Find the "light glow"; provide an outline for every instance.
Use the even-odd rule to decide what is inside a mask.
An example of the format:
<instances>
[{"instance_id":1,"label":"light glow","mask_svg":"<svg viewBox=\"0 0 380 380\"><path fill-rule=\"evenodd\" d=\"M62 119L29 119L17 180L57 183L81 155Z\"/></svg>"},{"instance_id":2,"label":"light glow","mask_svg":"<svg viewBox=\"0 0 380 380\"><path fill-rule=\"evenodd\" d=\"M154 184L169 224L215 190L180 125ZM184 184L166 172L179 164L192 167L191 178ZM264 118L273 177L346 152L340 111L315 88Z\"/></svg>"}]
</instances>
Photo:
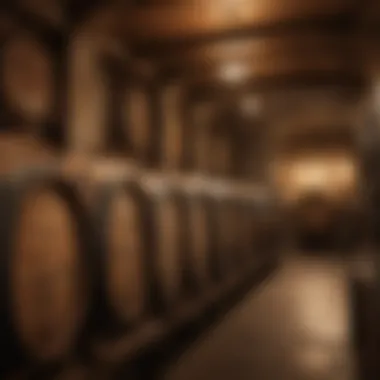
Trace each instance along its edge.
<instances>
[{"instance_id":1,"label":"light glow","mask_svg":"<svg viewBox=\"0 0 380 380\"><path fill-rule=\"evenodd\" d=\"M238 63L231 63L229 64L223 65L220 69L219 74L220 78L224 81L232 83L239 83L244 80L246 76L247 70L245 66Z\"/></svg>"},{"instance_id":2,"label":"light glow","mask_svg":"<svg viewBox=\"0 0 380 380\"><path fill-rule=\"evenodd\" d=\"M345 156L323 156L317 156L303 157L298 160L282 163L278 168L277 176L278 180L277 184L286 199L290 200L294 200L306 193L311 192L318 192L339 199L354 193L357 185L357 168L354 161Z\"/></svg>"}]
</instances>

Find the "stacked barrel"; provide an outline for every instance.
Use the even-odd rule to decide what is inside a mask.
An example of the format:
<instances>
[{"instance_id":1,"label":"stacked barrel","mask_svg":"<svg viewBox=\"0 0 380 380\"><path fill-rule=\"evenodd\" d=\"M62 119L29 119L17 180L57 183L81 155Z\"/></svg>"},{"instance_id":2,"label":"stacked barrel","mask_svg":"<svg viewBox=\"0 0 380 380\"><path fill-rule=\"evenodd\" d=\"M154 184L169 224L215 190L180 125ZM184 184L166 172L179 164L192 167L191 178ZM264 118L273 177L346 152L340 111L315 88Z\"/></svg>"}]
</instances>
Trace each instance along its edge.
<instances>
[{"instance_id":1,"label":"stacked barrel","mask_svg":"<svg viewBox=\"0 0 380 380\"><path fill-rule=\"evenodd\" d=\"M154 65L132 58L120 41L115 39L109 14L83 5L76 11L60 7L59 2L44 4L18 1L0 9L1 61L0 211L3 219L0 228L1 259L0 332L3 354L0 364L1 376L33 376L37 378L72 378L76 376L109 378L110 373L142 356L154 346L162 345L195 321L202 319L264 273L274 268L278 260L259 244L264 235L264 217L257 210L269 204L268 212L276 213L271 199L262 195L265 186L231 179L232 165L226 132L210 134L221 108L217 100L202 105L210 117L198 123L195 115L197 107L185 86L160 77ZM223 135L219 142L213 138Z\"/></svg>"},{"instance_id":2,"label":"stacked barrel","mask_svg":"<svg viewBox=\"0 0 380 380\"><path fill-rule=\"evenodd\" d=\"M143 6L117 1L3 0L0 5L0 210L3 219L0 228L2 291L0 295L0 343L3 352L0 377L19 375L34 378L65 378L109 379L126 367L133 372L123 377L140 377L141 357L166 350L184 330L241 296L258 277L277 266L280 239L277 205L271 197L265 165L269 163L271 146L266 143L270 124L287 125L288 112L277 107L263 116L258 110L269 92L288 94L288 90L307 87L339 89L344 94L359 93L363 84L360 57L352 38L356 8L350 0L233 1L223 6L218 1L200 2L185 0L172 4L159 0L145 0Z\"/></svg>"},{"instance_id":3,"label":"stacked barrel","mask_svg":"<svg viewBox=\"0 0 380 380\"><path fill-rule=\"evenodd\" d=\"M268 270L276 264L275 258L268 259L269 252L259 247L256 232L263 222L253 209L263 201L252 190L245 194L237 187L194 178L180 179L156 174L142 173L123 180L98 183L88 204L78 189L56 170L37 172L28 169L25 173L12 173L1 185L1 208L4 219L0 231L3 250L1 267L3 287L0 300L2 344L7 354L6 366L62 364L81 355L84 349L100 360L115 359L101 356L115 344L114 357L125 359L159 339L163 339L186 324L202 316L262 270ZM120 345L129 349L116 349Z\"/></svg>"}]
</instances>

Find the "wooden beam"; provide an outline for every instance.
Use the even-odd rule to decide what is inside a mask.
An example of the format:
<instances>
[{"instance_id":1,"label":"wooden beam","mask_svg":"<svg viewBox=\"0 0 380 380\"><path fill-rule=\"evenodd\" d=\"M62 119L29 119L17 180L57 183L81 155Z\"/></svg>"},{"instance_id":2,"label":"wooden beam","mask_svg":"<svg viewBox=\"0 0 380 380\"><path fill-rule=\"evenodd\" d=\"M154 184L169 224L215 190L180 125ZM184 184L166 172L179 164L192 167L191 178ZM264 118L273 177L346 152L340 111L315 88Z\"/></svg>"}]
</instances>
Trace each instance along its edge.
<instances>
[{"instance_id":1,"label":"wooden beam","mask_svg":"<svg viewBox=\"0 0 380 380\"><path fill-rule=\"evenodd\" d=\"M186 74L186 82L190 85L201 86L214 83L216 87L245 87L247 84L254 83L258 84L276 82L285 82L302 79L308 82L309 78L315 78L336 77L339 82L339 77L357 77L361 76L360 64L354 61L353 58L346 55L333 55L319 56L318 53L302 56L292 56L272 57L268 56L258 57L258 61L232 62L228 62L223 65L215 66L211 66L202 70L194 68L188 70Z\"/></svg>"},{"instance_id":2,"label":"wooden beam","mask_svg":"<svg viewBox=\"0 0 380 380\"><path fill-rule=\"evenodd\" d=\"M246 81L239 88L240 93L247 93L268 94L272 92L290 90L333 88L337 90L355 94L362 92L368 84L362 76L354 73L330 72L310 72L308 73L295 73L288 75L275 76L264 78L254 78ZM230 92L236 90L224 83L218 83L214 82L192 83L189 87L189 92L193 99L201 100L205 100L223 97Z\"/></svg>"},{"instance_id":3,"label":"wooden beam","mask_svg":"<svg viewBox=\"0 0 380 380\"><path fill-rule=\"evenodd\" d=\"M268 52L268 54L287 54L301 49L304 51L307 49L312 51L316 50L337 49L348 48L352 42L352 36L346 34L333 34L322 31L317 32L313 31L306 31L302 34L295 32L285 35L277 35L263 36L259 38L230 39L200 44L181 49L157 58L159 62L170 64L174 62L179 64L194 63L205 60L216 59L224 59L233 57L236 59L242 59L252 57L263 52Z\"/></svg>"},{"instance_id":4,"label":"wooden beam","mask_svg":"<svg viewBox=\"0 0 380 380\"><path fill-rule=\"evenodd\" d=\"M346 13L351 13L355 11L356 0L280 0L276 1L258 0L253 1L239 0L221 2L220 0L211 0L202 2L196 1L169 4L149 5L140 7L136 6L129 9L129 16L124 21L124 34L136 41L167 41L188 38L196 38L234 31L261 27L276 24L297 22L299 20L323 18L340 15Z\"/></svg>"},{"instance_id":5,"label":"wooden beam","mask_svg":"<svg viewBox=\"0 0 380 380\"><path fill-rule=\"evenodd\" d=\"M314 33L319 33L333 35L346 35L351 33L355 30L356 20L355 16L351 14L343 14L324 18L290 20L262 26L252 25L248 28L240 28L232 30L225 30L212 34L201 34L195 37L177 36L170 39L162 40L134 40L129 36L130 46L135 55L155 60L156 59L166 55L177 54L192 49L211 44L220 43L233 40L258 39L269 37L292 35L300 35Z\"/></svg>"},{"instance_id":6,"label":"wooden beam","mask_svg":"<svg viewBox=\"0 0 380 380\"><path fill-rule=\"evenodd\" d=\"M305 62L315 62L315 66L321 65L322 60L328 65L331 61L341 62L345 67L349 61L350 67L357 57L353 35L333 35L326 33L309 32L309 33L263 37L255 39L233 39L200 45L163 55L156 60L156 64L169 74L176 75L186 74L187 71L190 77L203 71L210 72L225 62L250 62L252 69L259 72L269 70L274 67L287 66L298 66Z\"/></svg>"}]
</instances>

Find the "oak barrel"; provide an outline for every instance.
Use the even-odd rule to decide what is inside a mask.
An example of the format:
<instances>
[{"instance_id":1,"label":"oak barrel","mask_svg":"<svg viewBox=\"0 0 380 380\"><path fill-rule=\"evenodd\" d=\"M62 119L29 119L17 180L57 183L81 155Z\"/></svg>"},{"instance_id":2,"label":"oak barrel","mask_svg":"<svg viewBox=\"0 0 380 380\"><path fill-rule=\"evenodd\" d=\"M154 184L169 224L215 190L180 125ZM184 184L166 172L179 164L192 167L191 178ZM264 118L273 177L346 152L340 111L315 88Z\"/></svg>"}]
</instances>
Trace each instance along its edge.
<instances>
[{"instance_id":1,"label":"oak barrel","mask_svg":"<svg viewBox=\"0 0 380 380\"><path fill-rule=\"evenodd\" d=\"M154 265L155 275L159 291L158 297L161 301L162 310L168 311L172 310L175 305L180 302L184 287L184 251L182 248L184 232L184 206L180 196L170 189L164 191L152 192L149 194L151 203L150 212L150 222L151 246L154 253Z\"/></svg>"},{"instance_id":2,"label":"oak barrel","mask_svg":"<svg viewBox=\"0 0 380 380\"><path fill-rule=\"evenodd\" d=\"M191 276L196 289L202 291L209 285L211 278L210 255L210 242L209 219L208 215L209 209L209 202L207 201L207 197L199 194L193 194L188 197L187 203L188 231L188 239L187 240L189 256L189 261Z\"/></svg>"},{"instance_id":3,"label":"oak barrel","mask_svg":"<svg viewBox=\"0 0 380 380\"><path fill-rule=\"evenodd\" d=\"M218 251L219 265L221 272L220 274L223 281L228 279L231 274L236 270L236 254L237 236L236 232L237 228L237 216L234 201L232 198L224 197L218 201Z\"/></svg>"},{"instance_id":4,"label":"oak barrel","mask_svg":"<svg viewBox=\"0 0 380 380\"><path fill-rule=\"evenodd\" d=\"M222 280L225 274L225 266L223 258L223 252L221 249L222 243L220 237L220 213L221 201L219 197L212 194L207 195L209 204L207 215L208 222L209 236L209 249L210 247L209 255L209 259L212 283L217 284Z\"/></svg>"},{"instance_id":5,"label":"oak barrel","mask_svg":"<svg viewBox=\"0 0 380 380\"><path fill-rule=\"evenodd\" d=\"M253 263L260 265L265 259L265 249L267 238L267 232L268 228L267 223L267 218L266 211L260 201L255 199L251 204L251 208L253 223L252 227L254 231L253 236L253 243L252 241L253 249L253 257L252 255Z\"/></svg>"},{"instance_id":6,"label":"oak barrel","mask_svg":"<svg viewBox=\"0 0 380 380\"><path fill-rule=\"evenodd\" d=\"M125 97L124 103L125 103L123 116L123 120L127 130L126 135L128 136L132 149L134 157L141 162L146 163L149 158L149 151L152 137L151 124L151 107L148 90L147 86L142 85L132 85Z\"/></svg>"},{"instance_id":7,"label":"oak barrel","mask_svg":"<svg viewBox=\"0 0 380 380\"><path fill-rule=\"evenodd\" d=\"M55 65L54 58L50 51L31 33L20 30L16 32L3 43L1 57L1 87L3 100L8 110L8 114L16 116L18 120L32 126L37 127L39 123L44 123L52 116L54 111L55 91L56 86L55 77Z\"/></svg>"},{"instance_id":8,"label":"oak barrel","mask_svg":"<svg viewBox=\"0 0 380 380\"><path fill-rule=\"evenodd\" d=\"M0 210L3 217L3 223L0 229L0 239L3 249L1 257L0 276L2 283L0 297L0 330L2 338L1 343L8 357L2 363L19 366L26 363L39 363L58 362L71 354L82 335L87 318L91 280L91 272L89 268L91 234L85 211L74 188L51 170L45 172L41 170L4 178L0 183Z\"/></svg>"},{"instance_id":9,"label":"oak barrel","mask_svg":"<svg viewBox=\"0 0 380 380\"><path fill-rule=\"evenodd\" d=\"M123 183L110 183L102 184L96 199L94 223L96 223L96 230L100 239L98 254L99 276L99 291L96 311L99 323L98 328L107 330L111 327L117 331L134 326L146 316L149 298L149 275L147 265L145 228L146 220L146 198L142 189L133 179Z\"/></svg>"},{"instance_id":10,"label":"oak barrel","mask_svg":"<svg viewBox=\"0 0 380 380\"><path fill-rule=\"evenodd\" d=\"M248 201L245 199L237 199L234 205L235 211L237 215L236 226L236 264L239 271L243 271L249 266L250 258L252 251L253 234L253 220L251 212Z\"/></svg>"},{"instance_id":11,"label":"oak barrel","mask_svg":"<svg viewBox=\"0 0 380 380\"><path fill-rule=\"evenodd\" d=\"M255 218L257 222L257 238L255 242L258 262L268 265L276 264L278 262L282 239L281 231L279 227L278 210L272 201L265 201L256 205Z\"/></svg>"}]
</instances>

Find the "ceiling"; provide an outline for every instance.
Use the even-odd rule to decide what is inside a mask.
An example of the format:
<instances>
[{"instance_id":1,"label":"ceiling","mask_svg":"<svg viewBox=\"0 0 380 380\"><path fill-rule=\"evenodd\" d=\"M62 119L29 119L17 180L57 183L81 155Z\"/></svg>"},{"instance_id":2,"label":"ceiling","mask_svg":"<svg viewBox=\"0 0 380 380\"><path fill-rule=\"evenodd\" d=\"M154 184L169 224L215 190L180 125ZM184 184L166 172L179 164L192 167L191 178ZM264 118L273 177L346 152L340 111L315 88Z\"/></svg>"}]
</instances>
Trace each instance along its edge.
<instances>
[{"instance_id":1,"label":"ceiling","mask_svg":"<svg viewBox=\"0 0 380 380\"><path fill-rule=\"evenodd\" d=\"M36 15L57 28L73 30L72 35L89 32L103 36L103 44L109 48L111 41L118 42L117 49L124 50L126 58L139 76L159 77L161 81L178 81L199 100L226 98L227 93L244 102L247 97L255 97L254 113L278 131L291 131L280 135L292 135L294 131L335 130L351 130L356 121L355 115L359 101L380 75L380 2L375 0L199 0L82 1L66 0L16 0L17 4L28 14ZM15 0L9 0L8 7L14 7Z\"/></svg>"}]
</instances>

